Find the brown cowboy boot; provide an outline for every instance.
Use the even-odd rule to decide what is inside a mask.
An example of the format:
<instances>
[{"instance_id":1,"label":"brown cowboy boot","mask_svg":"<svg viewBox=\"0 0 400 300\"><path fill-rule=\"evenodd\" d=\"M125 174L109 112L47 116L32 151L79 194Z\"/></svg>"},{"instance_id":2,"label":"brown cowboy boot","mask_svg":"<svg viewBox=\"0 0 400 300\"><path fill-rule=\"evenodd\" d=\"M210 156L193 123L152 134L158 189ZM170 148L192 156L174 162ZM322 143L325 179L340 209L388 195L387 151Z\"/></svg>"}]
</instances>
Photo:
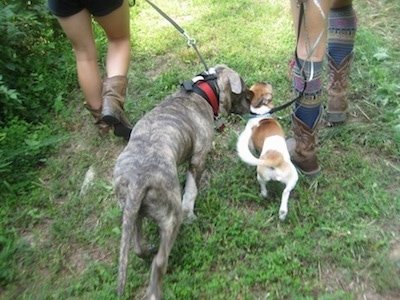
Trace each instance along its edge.
<instances>
[{"instance_id":1,"label":"brown cowboy boot","mask_svg":"<svg viewBox=\"0 0 400 300\"><path fill-rule=\"evenodd\" d=\"M313 128L311 129L304 123L293 114L292 115L292 121L294 137L287 140L288 149L291 155L291 159L298 169L304 174L308 176L313 176L317 174L321 171L321 167L319 166L317 157L316 153L317 143L317 127L320 119L321 113L316 121Z\"/></svg>"},{"instance_id":2,"label":"brown cowboy boot","mask_svg":"<svg viewBox=\"0 0 400 300\"><path fill-rule=\"evenodd\" d=\"M96 109L94 109L85 102L84 105L87 110L89 110L89 111L95 119L95 123L94 123L98 128L98 129L100 136L104 136L107 135L110 129L110 126L101 119L101 114L102 108Z\"/></svg>"},{"instance_id":3,"label":"brown cowboy boot","mask_svg":"<svg viewBox=\"0 0 400 300\"><path fill-rule=\"evenodd\" d=\"M345 121L347 117L347 112L348 104L346 99L350 73L351 67L352 62L354 57L354 51L348 54L338 66L329 54L327 54L328 64L328 81L327 86L328 102L328 106L326 114L326 120L331 123L340 123Z\"/></svg>"},{"instance_id":4,"label":"brown cowboy boot","mask_svg":"<svg viewBox=\"0 0 400 300\"><path fill-rule=\"evenodd\" d=\"M103 84L103 106L101 116L102 120L109 125L113 125L114 129L114 134L117 136L123 137L128 140L132 129L132 126L125 115L123 108L126 97L126 92L128 81L127 76L115 76L110 78L105 78Z\"/></svg>"}]
</instances>

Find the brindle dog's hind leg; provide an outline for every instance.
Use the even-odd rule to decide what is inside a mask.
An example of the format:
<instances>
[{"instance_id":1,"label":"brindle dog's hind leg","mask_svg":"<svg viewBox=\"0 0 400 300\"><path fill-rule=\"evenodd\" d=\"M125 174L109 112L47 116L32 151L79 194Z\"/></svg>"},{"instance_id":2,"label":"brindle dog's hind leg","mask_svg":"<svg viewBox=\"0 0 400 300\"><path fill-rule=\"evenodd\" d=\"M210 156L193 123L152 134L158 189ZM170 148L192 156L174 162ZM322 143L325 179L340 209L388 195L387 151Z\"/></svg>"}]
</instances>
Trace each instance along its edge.
<instances>
[{"instance_id":1,"label":"brindle dog's hind leg","mask_svg":"<svg viewBox=\"0 0 400 300\"><path fill-rule=\"evenodd\" d=\"M162 285L167 269L168 261L171 250L174 244L178 234L180 227L182 223L182 211L180 206L176 206L169 211L158 223L159 228L160 232L160 245L157 253L153 260L151 270L151 276L149 285L147 289L146 295L147 299L152 299L156 300L161 299L162 291ZM180 196L179 201L180 203Z\"/></svg>"},{"instance_id":2,"label":"brindle dog's hind leg","mask_svg":"<svg viewBox=\"0 0 400 300\"><path fill-rule=\"evenodd\" d=\"M189 223L197 218L194 212L194 206L198 191L200 180L205 168L205 157L202 157L196 161L193 157L190 165L186 175L185 191L183 197L182 205L182 209L184 214L184 222Z\"/></svg>"},{"instance_id":3,"label":"brindle dog's hind leg","mask_svg":"<svg viewBox=\"0 0 400 300\"><path fill-rule=\"evenodd\" d=\"M133 245L133 249L136 255L141 258L145 258L152 254L155 254L157 250L155 247L147 244L146 240L143 235L142 228L142 222L143 218L141 215L137 215L135 223L134 221L133 230L133 234L132 239Z\"/></svg>"}]
</instances>

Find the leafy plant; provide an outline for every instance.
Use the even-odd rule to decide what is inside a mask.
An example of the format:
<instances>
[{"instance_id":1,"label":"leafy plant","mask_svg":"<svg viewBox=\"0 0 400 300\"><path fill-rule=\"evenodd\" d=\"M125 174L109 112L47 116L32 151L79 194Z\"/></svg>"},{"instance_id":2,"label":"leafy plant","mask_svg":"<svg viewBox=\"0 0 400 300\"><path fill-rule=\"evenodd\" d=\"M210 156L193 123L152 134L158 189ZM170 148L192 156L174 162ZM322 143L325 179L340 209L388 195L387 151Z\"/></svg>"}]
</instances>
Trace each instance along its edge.
<instances>
[{"instance_id":1,"label":"leafy plant","mask_svg":"<svg viewBox=\"0 0 400 300\"><path fill-rule=\"evenodd\" d=\"M0 104L2 108L0 115L0 124L5 124L10 120L16 117L29 122L41 122L45 120L51 120L50 112L55 98L59 95L64 95L67 87L76 82L73 56L69 43L62 35L60 27L44 6L42 1L16 2L1 1L0 6L2 12L0 19L0 31L5 34L0 35L0 50L2 54L0 58L0 94L5 96L0 98ZM58 66L63 66L62 72Z\"/></svg>"}]
</instances>

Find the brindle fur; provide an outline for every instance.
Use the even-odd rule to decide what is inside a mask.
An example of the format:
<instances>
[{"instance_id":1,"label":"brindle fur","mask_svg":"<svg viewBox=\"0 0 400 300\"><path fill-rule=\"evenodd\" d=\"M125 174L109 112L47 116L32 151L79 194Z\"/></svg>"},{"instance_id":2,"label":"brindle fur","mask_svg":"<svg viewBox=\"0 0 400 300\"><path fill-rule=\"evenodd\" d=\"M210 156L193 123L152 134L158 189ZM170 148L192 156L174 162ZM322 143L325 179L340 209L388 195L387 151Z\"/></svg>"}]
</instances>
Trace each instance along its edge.
<instances>
[{"instance_id":1,"label":"brindle fur","mask_svg":"<svg viewBox=\"0 0 400 300\"><path fill-rule=\"evenodd\" d=\"M212 109L209 103L199 95L181 89L168 97L136 123L132 131L129 142L117 159L114 171L115 191L118 201L123 209L118 282L118 293L120 297L123 293L126 281L129 248L132 243L134 252L140 257L148 256L150 252L142 232L142 218L147 217L156 222L159 228L160 240L158 251L152 262L150 280L146 293L147 299L162 299L162 282L167 270L168 258L184 218L190 220L196 218L193 210L200 180L205 167L206 156L209 152L212 146L214 130L214 119ZM249 112L249 103L245 97L247 89L243 81L237 73L226 66L220 65L215 67L220 101L219 112L226 114L233 113L244 114ZM189 160L184 193L182 198L180 183L178 179L178 166Z\"/></svg>"}]
</instances>

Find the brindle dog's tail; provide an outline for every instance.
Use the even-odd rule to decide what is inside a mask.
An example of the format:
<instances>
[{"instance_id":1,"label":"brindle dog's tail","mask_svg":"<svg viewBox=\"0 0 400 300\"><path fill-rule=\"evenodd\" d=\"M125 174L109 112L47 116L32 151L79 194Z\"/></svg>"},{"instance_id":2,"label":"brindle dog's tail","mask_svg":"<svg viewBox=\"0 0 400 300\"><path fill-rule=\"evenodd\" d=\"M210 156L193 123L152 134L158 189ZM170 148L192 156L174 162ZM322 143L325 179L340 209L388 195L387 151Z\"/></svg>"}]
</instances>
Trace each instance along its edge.
<instances>
[{"instance_id":1,"label":"brindle dog's tail","mask_svg":"<svg viewBox=\"0 0 400 300\"><path fill-rule=\"evenodd\" d=\"M122 231L120 247L119 267L118 276L118 289L117 287L118 296L121 297L124 292L126 282L126 278L129 258L129 252L134 228L137 224L137 220L142 201L145 195L145 189L142 187L134 187L133 184L123 180L120 180L116 187L116 194L123 208L122 223Z\"/></svg>"}]
</instances>

